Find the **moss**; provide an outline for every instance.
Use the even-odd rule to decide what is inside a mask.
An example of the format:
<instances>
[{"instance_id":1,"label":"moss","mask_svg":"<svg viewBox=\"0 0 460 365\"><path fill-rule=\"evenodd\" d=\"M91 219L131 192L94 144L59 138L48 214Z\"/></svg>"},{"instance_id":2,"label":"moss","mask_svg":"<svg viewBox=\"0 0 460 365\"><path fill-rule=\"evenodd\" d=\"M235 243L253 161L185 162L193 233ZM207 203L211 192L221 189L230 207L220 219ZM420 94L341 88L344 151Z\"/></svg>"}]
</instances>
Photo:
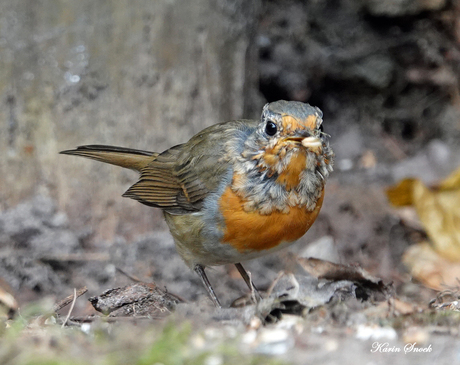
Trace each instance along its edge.
<instances>
[{"instance_id":1,"label":"moss","mask_svg":"<svg viewBox=\"0 0 460 365\"><path fill-rule=\"evenodd\" d=\"M181 323L171 320L166 322L154 321L107 323L102 321L91 324L91 329L86 334L78 327L69 327L63 328L55 324L46 324L44 317L34 317L27 318L21 317L13 321L4 322L0 334L0 365L85 365L89 363L96 365L150 365L154 364L175 365L229 364L250 365L267 364L271 365L282 364L275 359L247 353L241 353L238 347L239 341L237 337L229 339L224 335L212 340L206 340L202 330L194 328L190 322ZM201 339L200 346L195 342L196 337Z\"/></svg>"}]
</instances>

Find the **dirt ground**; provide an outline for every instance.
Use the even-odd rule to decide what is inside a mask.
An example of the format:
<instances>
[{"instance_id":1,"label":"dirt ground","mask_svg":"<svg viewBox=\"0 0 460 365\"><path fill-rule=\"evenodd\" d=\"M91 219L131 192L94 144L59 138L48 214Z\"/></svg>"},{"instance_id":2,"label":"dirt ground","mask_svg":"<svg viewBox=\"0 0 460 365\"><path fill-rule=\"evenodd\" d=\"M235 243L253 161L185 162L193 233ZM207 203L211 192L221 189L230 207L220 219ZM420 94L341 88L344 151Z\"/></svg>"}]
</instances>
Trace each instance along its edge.
<instances>
[{"instance_id":1,"label":"dirt ground","mask_svg":"<svg viewBox=\"0 0 460 365\"><path fill-rule=\"evenodd\" d=\"M439 292L428 288L413 278L401 260L405 250L427 238L423 227L410 224L387 202L386 188L406 177L415 177L429 184L436 183L460 166L460 103L458 82L460 69L460 8L456 1L367 1L266 1L262 2L258 33L260 97L264 102L282 99L306 101L323 109L325 131L330 134L336 160L334 172L328 182L322 212L310 231L288 251L249 262L245 265L260 291L272 293L257 306L241 298L249 293L235 268L226 265L208 270L208 275L225 309L217 310L210 303L198 277L188 269L176 253L172 239L159 213L154 213L156 230L131 240L120 236L112 242L93 242L91 225L76 231L51 197L38 195L12 208L0 212L0 288L14 295L20 309L16 318L7 322L14 334L1 330L0 362L4 364L73 363L151 364L155 363L200 364L262 363L377 364L460 364L459 306L443 307ZM100 295L106 290L134 284L133 277L145 283L155 283L161 298L154 302L159 310L137 319L93 319L97 313L88 299ZM328 280L309 275L293 257L312 257L364 269L381 284L347 278ZM54 316L52 306L82 286L89 290L75 302L67 328L58 328L68 314L70 305L65 306ZM458 302L457 288L451 288L447 302ZM166 296L164 290L180 298Z\"/></svg>"}]
</instances>

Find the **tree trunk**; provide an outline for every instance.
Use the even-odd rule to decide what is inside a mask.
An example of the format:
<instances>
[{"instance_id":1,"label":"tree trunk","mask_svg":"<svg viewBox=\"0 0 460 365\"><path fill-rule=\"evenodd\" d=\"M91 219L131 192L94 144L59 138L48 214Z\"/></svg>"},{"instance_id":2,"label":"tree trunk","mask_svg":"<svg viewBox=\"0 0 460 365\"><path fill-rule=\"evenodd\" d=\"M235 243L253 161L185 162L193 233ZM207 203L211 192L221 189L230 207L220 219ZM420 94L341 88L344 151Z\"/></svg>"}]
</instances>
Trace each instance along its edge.
<instances>
[{"instance_id":1,"label":"tree trunk","mask_svg":"<svg viewBox=\"0 0 460 365\"><path fill-rule=\"evenodd\" d=\"M87 160L58 154L62 150L85 144L109 144L161 152L172 145L184 142L204 127L219 122L242 117L253 105L256 93L256 56L254 40L258 7L256 2L240 0L200 0L190 1L168 0L101 1L85 0L64 2L56 0L3 0L0 5L0 91L2 107L0 113L0 200L3 209L35 194L48 194L58 199L60 207L67 212L74 228L90 227L95 230L96 238L111 240L117 235L132 236L152 229L160 212L119 196L138 178L133 172Z\"/></svg>"}]
</instances>

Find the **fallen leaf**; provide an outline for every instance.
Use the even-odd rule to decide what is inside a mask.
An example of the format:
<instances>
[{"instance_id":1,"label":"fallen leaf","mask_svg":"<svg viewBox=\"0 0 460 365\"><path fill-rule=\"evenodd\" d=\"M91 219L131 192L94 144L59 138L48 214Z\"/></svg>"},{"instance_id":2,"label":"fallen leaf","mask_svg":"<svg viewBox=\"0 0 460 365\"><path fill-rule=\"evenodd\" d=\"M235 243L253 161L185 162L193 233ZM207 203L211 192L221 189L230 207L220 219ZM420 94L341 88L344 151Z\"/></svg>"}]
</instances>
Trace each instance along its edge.
<instances>
[{"instance_id":1,"label":"fallen leaf","mask_svg":"<svg viewBox=\"0 0 460 365\"><path fill-rule=\"evenodd\" d=\"M460 263L453 262L438 254L431 246L428 242L422 243L410 246L403 255L403 262L410 270L411 275L421 282L427 287L437 290L441 290L447 287L456 287L459 285L460 273Z\"/></svg>"},{"instance_id":2,"label":"fallen leaf","mask_svg":"<svg viewBox=\"0 0 460 365\"><path fill-rule=\"evenodd\" d=\"M416 179L408 179L401 180L397 185L387 188L386 193L387 197L392 205L395 207L401 207L413 205L413 186Z\"/></svg>"},{"instance_id":3,"label":"fallen leaf","mask_svg":"<svg viewBox=\"0 0 460 365\"><path fill-rule=\"evenodd\" d=\"M389 288L384 284L382 280L369 274L368 272L359 266L355 265L346 265L338 264L323 260L314 258L298 258L298 261L305 271L314 276L320 279L324 279L334 281L338 281L345 280L360 284L363 288L373 291L377 291L387 295L389 292Z\"/></svg>"},{"instance_id":4,"label":"fallen leaf","mask_svg":"<svg viewBox=\"0 0 460 365\"><path fill-rule=\"evenodd\" d=\"M414 186L414 201L417 212L425 228L428 235L433 243L434 250L446 258L452 261L460 261L460 189L452 189L433 191L428 188L421 182L417 182Z\"/></svg>"},{"instance_id":5,"label":"fallen leaf","mask_svg":"<svg viewBox=\"0 0 460 365\"><path fill-rule=\"evenodd\" d=\"M409 267L413 276L432 288L440 288L441 283L449 283L453 281L448 277L449 272L456 275L454 279L459 276L457 266L450 263L460 263L460 168L438 185L431 187L426 186L422 181L415 179L406 179L394 186L387 189L387 196L391 204L396 207L401 207L413 205L422 224L432 244L419 247L410 247L405 256L405 262ZM427 271L432 272L434 276L428 278ZM419 260L413 259L416 256Z\"/></svg>"},{"instance_id":6,"label":"fallen leaf","mask_svg":"<svg viewBox=\"0 0 460 365\"><path fill-rule=\"evenodd\" d=\"M6 313L9 318L12 318L18 309L18 304L15 298L11 293L12 291L8 284L2 279L0 279L0 305L6 309Z\"/></svg>"},{"instance_id":7,"label":"fallen leaf","mask_svg":"<svg viewBox=\"0 0 460 365\"><path fill-rule=\"evenodd\" d=\"M457 169L455 172L450 175L439 184L438 189L445 190L456 190L460 189L460 169Z\"/></svg>"},{"instance_id":8,"label":"fallen leaf","mask_svg":"<svg viewBox=\"0 0 460 365\"><path fill-rule=\"evenodd\" d=\"M376 285L380 285L382 283L381 279L374 277L360 267L355 265L345 265L333 263L328 261L315 258L298 258L298 261L305 270L312 275L320 279L335 280L345 280L363 282L369 282Z\"/></svg>"},{"instance_id":9,"label":"fallen leaf","mask_svg":"<svg viewBox=\"0 0 460 365\"><path fill-rule=\"evenodd\" d=\"M399 299L395 298L393 302L394 307L394 311L398 314L406 315L411 314L418 310L421 310L415 304L403 301Z\"/></svg>"}]
</instances>

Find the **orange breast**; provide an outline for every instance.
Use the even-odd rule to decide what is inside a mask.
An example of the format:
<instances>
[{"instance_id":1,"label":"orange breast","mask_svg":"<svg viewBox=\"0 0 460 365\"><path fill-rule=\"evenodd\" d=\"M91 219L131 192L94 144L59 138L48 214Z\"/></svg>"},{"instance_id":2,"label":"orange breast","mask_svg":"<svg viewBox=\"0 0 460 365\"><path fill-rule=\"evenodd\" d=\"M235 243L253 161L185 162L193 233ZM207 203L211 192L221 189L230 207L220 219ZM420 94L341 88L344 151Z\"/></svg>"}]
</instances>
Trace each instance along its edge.
<instances>
[{"instance_id":1,"label":"orange breast","mask_svg":"<svg viewBox=\"0 0 460 365\"><path fill-rule=\"evenodd\" d=\"M323 191L317 203L316 208L312 211L307 211L305 207L291 207L288 213L283 213L279 211L275 211L267 215L262 215L255 211L244 211L244 205L245 201L234 192L231 187L227 187L220 200L220 210L225 220L224 233L223 242L229 244L240 252L245 252L254 250L259 251L273 248L284 242L289 242L294 241L302 237L311 226L315 220L320 210L323 199Z\"/></svg>"}]
</instances>

